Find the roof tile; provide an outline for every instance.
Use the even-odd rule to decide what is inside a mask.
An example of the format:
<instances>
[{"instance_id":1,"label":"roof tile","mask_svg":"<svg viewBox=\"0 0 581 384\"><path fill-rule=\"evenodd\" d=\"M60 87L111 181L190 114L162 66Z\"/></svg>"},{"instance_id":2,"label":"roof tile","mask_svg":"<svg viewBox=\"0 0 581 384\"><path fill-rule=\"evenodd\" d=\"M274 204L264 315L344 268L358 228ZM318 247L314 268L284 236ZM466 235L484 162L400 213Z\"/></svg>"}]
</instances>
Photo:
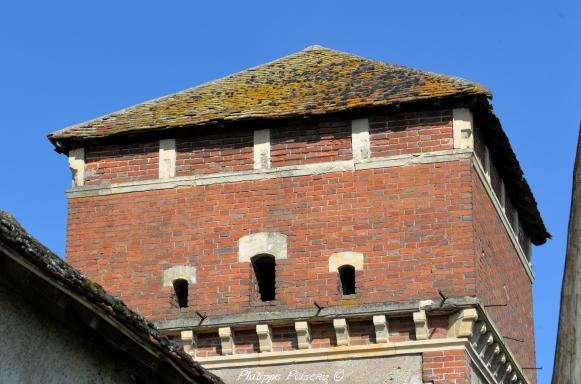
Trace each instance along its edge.
<instances>
[{"instance_id":1,"label":"roof tile","mask_svg":"<svg viewBox=\"0 0 581 384\"><path fill-rule=\"evenodd\" d=\"M459 78L435 74L371 60L362 57L317 46L311 46L304 50L265 64L180 92L144 103L49 134L50 140L85 139L103 137L125 133L184 126L207 124L214 121L233 121L257 118L280 118L308 114L321 114L344 111L357 108L388 105L444 97L477 94L491 95L483 86Z\"/></svg>"}]
</instances>

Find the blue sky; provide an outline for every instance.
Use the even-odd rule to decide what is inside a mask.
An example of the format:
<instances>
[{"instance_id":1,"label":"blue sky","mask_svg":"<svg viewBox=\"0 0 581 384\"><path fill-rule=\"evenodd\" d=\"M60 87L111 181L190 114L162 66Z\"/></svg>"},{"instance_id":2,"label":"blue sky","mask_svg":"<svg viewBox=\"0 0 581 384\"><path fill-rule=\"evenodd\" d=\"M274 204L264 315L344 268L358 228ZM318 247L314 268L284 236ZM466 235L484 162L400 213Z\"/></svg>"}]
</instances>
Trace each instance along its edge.
<instances>
[{"instance_id":1,"label":"blue sky","mask_svg":"<svg viewBox=\"0 0 581 384\"><path fill-rule=\"evenodd\" d=\"M3 144L0 153L0 208L14 214L34 235L60 255L65 254L66 202L63 191L71 184L65 157L54 152L45 135L51 131L155 97L170 93L283 56L315 43L392 63L463 77L486 85L494 94L494 105L530 183L553 240L534 250L534 266L537 278L534 287L535 327L540 384L550 382L570 197L572 165L580 117L581 62L580 1L497 1L477 2L455 1L356 2L316 1L195 2L191 1L102 1L96 2L7 0L0 3L0 130Z\"/></svg>"}]
</instances>

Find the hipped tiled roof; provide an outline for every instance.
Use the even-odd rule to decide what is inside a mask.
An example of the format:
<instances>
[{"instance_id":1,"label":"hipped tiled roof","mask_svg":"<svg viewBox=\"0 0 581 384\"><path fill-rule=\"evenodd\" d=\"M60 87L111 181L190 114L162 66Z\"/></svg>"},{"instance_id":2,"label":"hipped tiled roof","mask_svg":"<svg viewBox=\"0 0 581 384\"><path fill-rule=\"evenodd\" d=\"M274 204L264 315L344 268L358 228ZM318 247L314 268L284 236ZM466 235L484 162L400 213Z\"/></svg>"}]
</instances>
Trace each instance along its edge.
<instances>
[{"instance_id":1,"label":"hipped tiled roof","mask_svg":"<svg viewBox=\"0 0 581 384\"><path fill-rule=\"evenodd\" d=\"M253 68L161 98L145 102L129 108L52 133L48 136L53 142L58 140L99 138L131 132L138 132L168 128L202 125L218 121L235 121L260 118L281 118L302 115L316 115L368 107L384 106L406 102L448 97L479 94L490 95L481 85L458 78L430 73L367 59L362 57L317 46L313 46L306 49L266 64Z\"/></svg>"},{"instance_id":2,"label":"hipped tiled roof","mask_svg":"<svg viewBox=\"0 0 581 384\"><path fill-rule=\"evenodd\" d=\"M485 123L488 140L494 143L498 153L499 169L510 192L514 194L517 208L534 244L543 244L550 236L545 227L533 195L509 142L487 99L493 96L486 88L476 83L455 77L436 74L372 60L355 55L318 46L312 46L301 51L268 63L164 97L147 102L51 133L49 137L59 152L64 152L75 145L76 141L101 138L132 133L157 131L176 128L194 129L216 123L226 123L246 120L290 118L298 116L319 115L376 107L384 107L414 102L427 102L458 99L476 96L482 101L478 118Z\"/></svg>"}]
</instances>

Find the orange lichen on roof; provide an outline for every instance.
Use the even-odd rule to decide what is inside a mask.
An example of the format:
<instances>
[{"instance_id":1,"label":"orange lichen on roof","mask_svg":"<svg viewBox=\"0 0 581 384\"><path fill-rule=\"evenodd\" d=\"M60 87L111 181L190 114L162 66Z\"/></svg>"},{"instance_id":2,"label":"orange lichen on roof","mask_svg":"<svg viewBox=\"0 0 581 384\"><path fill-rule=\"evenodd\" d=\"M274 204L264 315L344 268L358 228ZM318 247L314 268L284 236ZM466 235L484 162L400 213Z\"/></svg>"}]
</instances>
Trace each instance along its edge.
<instances>
[{"instance_id":1,"label":"orange lichen on roof","mask_svg":"<svg viewBox=\"0 0 581 384\"><path fill-rule=\"evenodd\" d=\"M374 106L385 106L404 102L465 95L483 94L489 96L489 92L481 85L457 78L425 72L371 60L355 55L315 46L260 66L168 96L147 102L83 123L49 134L51 140L83 139L96 138L132 132L207 124L213 121L233 121L257 118L278 118L329 113Z\"/></svg>"}]
</instances>

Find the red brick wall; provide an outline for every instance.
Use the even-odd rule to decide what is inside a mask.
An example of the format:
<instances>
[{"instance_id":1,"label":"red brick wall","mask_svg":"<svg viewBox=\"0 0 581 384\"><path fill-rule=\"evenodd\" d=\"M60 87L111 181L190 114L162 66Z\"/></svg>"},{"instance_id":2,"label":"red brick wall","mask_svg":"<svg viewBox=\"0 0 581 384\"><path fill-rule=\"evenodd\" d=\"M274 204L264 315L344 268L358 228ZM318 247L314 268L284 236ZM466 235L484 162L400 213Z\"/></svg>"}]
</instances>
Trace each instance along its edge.
<instances>
[{"instance_id":1,"label":"red brick wall","mask_svg":"<svg viewBox=\"0 0 581 384\"><path fill-rule=\"evenodd\" d=\"M176 176L189 176L195 174L201 174L236 171L253 169L253 131L209 133L189 138L180 138L176 139Z\"/></svg>"},{"instance_id":2,"label":"red brick wall","mask_svg":"<svg viewBox=\"0 0 581 384\"><path fill-rule=\"evenodd\" d=\"M380 157L425 152L448 150L453 149L452 110L437 110L425 112L412 112L373 116L369 119L370 127L371 153L372 157Z\"/></svg>"},{"instance_id":3,"label":"red brick wall","mask_svg":"<svg viewBox=\"0 0 581 384\"><path fill-rule=\"evenodd\" d=\"M297 350L298 348L296 333L294 326L284 326L280 327L273 327L271 331L272 334L273 352L286 351Z\"/></svg>"},{"instance_id":4,"label":"red brick wall","mask_svg":"<svg viewBox=\"0 0 581 384\"><path fill-rule=\"evenodd\" d=\"M449 350L445 351L423 352L423 382L433 382L433 384L469 384L470 376L470 359L465 350Z\"/></svg>"},{"instance_id":5,"label":"red brick wall","mask_svg":"<svg viewBox=\"0 0 581 384\"><path fill-rule=\"evenodd\" d=\"M439 316L428 316L428 333L430 339L447 338L449 329L449 317L441 315Z\"/></svg>"},{"instance_id":6,"label":"red brick wall","mask_svg":"<svg viewBox=\"0 0 581 384\"><path fill-rule=\"evenodd\" d=\"M375 343L375 330L371 318L366 320L353 320L348 322L350 341L350 345L366 345Z\"/></svg>"},{"instance_id":7,"label":"red brick wall","mask_svg":"<svg viewBox=\"0 0 581 384\"><path fill-rule=\"evenodd\" d=\"M271 166L276 167L292 165L344 160L352 159L351 138L351 120L334 121L322 120L323 121L293 122L281 127L271 130Z\"/></svg>"},{"instance_id":8,"label":"red brick wall","mask_svg":"<svg viewBox=\"0 0 581 384\"><path fill-rule=\"evenodd\" d=\"M352 304L398 300L438 298L437 289L452 297L475 294L470 191L470 162L456 162L275 179L103 196L69 199L67 260L152 320L191 316L197 309L210 314L248 312L251 287L251 269L249 263L237 262L238 239L246 234L265 231L281 232L288 235L288 260L277 260L277 309L312 308L314 300L323 305L341 305L343 301L338 293L337 274L328 272L328 258L332 253L349 250L362 252L365 256L364 272L358 274L358 292ZM197 266L197 283L190 285L190 308L180 311L170 304L171 288L162 288L162 271L170 266L184 264Z\"/></svg>"},{"instance_id":9,"label":"red brick wall","mask_svg":"<svg viewBox=\"0 0 581 384\"><path fill-rule=\"evenodd\" d=\"M154 179L158 179L159 169L158 161L159 157L159 141L154 141L150 142L141 142L120 144L98 145L86 148L85 153L85 159L86 163L85 172L85 185L97 185L105 183L115 183L141 180Z\"/></svg>"},{"instance_id":10,"label":"red brick wall","mask_svg":"<svg viewBox=\"0 0 581 384\"><path fill-rule=\"evenodd\" d=\"M485 305L500 305L505 304L509 306L491 306L486 308L491 317L504 336L524 340L523 342L504 339L516 356L518 361L523 367L535 367L534 329L532 307L532 289L530 281L514 247L477 174L473 170L474 232L474 239L476 267L477 295ZM534 380L536 373L532 370L528 370L527 375Z\"/></svg>"},{"instance_id":11,"label":"red brick wall","mask_svg":"<svg viewBox=\"0 0 581 384\"><path fill-rule=\"evenodd\" d=\"M351 138L351 119L337 119L326 119L292 121L275 125L271 130L271 161L272 167L345 160L352 159ZM451 110L443 111L426 111L391 114L380 114L370 117L370 128L371 150L373 157L389 156L452 149L453 145L452 120ZM240 131L202 132L192 137L177 137L176 142L176 176L249 170L253 169L253 130L249 129ZM159 141L155 141L90 146L86 147L86 185L92 185L154 179L158 179L158 157Z\"/></svg>"},{"instance_id":12,"label":"red brick wall","mask_svg":"<svg viewBox=\"0 0 581 384\"><path fill-rule=\"evenodd\" d=\"M397 342L415 340L415 324L412 317L400 317L396 318L389 318L389 342Z\"/></svg>"},{"instance_id":13,"label":"red brick wall","mask_svg":"<svg viewBox=\"0 0 581 384\"><path fill-rule=\"evenodd\" d=\"M259 352L259 347L258 336L255 329L251 328L252 329L240 330L236 330L234 333L234 338L235 349L236 353L242 354L246 354Z\"/></svg>"},{"instance_id":14,"label":"red brick wall","mask_svg":"<svg viewBox=\"0 0 581 384\"><path fill-rule=\"evenodd\" d=\"M221 356L221 345L219 336L217 332L213 332L211 333L207 333L197 334L196 336L197 340L196 355L198 357Z\"/></svg>"},{"instance_id":15,"label":"red brick wall","mask_svg":"<svg viewBox=\"0 0 581 384\"><path fill-rule=\"evenodd\" d=\"M311 346L313 349L320 348L326 348L338 345L337 344L336 335L332 324L319 323L317 324L310 324Z\"/></svg>"}]
</instances>

